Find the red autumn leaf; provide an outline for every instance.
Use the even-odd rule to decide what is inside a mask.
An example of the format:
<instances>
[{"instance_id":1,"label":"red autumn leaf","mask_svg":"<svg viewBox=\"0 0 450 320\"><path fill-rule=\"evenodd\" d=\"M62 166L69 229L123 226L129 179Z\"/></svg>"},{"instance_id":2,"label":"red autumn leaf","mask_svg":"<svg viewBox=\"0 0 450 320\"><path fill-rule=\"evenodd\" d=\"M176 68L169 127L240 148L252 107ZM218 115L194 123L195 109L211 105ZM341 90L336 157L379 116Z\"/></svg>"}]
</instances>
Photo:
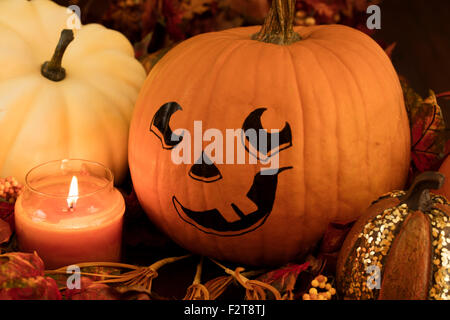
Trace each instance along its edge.
<instances>
[{"instance_id":1,"label":"red autumn leaf","mask_svg":"<svg viewBox=\"0 0 450 320\"><path fill-rule=\"evenodd\" d=\"M340 11L338 10L343 8L342 3L340 7L336 2L331 3L327 3L323 1L313 0L303 0L303 2L310 6L313 10L317 12L317 14L325 17L326 18L330 19L336 14L339 12Z\"/></svg>"},{"instance_id":2,"label":"red autumn leaf","mask_svg":"<svg viewBox=\"0 0 450 320\"><path fill-rule=\"evenodd\" d=\"M145 214L140 204L134 189L133 189L129 192L125 190L121 189L119 189L121 193L124 198L126 207L126 214L127 218L134 218L138 217L144 213Z\"/></svg>"},{"instance_id":3,"label":"red autumn leaf","mask_svg":"<svg viewBox=\"0 0 450 320\"><path fill-rule=\"evenodd\" d=\"M427 99L423 99L412 89L408 85L405 81L402 81L406 107L408 112L411 130L411 145L412 171L413 175L429 170L433 171L438 169L443 160L449 151L449 145L446 133L446 127L441 109L437 102L436 95L430 90L430 95Z\"/></svg>"},{"instance_id":4,"label":"red autumn leaf","mask_svg":"<svg viewBox=\"0 0 450 320\"><path fill-rule=\"evenodd\" d=\"M329 224L321 241L317 255L315 257L309 256L307 260L310 264L310 272L317 274L323 271L334 273L336 268L337 259L339 252L346 237L348 233L351 229L355 221L348 223L344 224L340 223L331 223Z\"/></svg>"},{"instance_id":5,"label":"red autumn leaf","mask_svg":"<svg viewBox=\"0 0 450 320\"><path fill-rule=\"evenodd\" d=\"M319 252L322 253L333 253L339 251L344 241L346 236L352 227L354 222L350 222L352 223L344 224L334 223L330 223L327 228L321 242Z\"/></svg>"},{"instance_id":6,"label":"red autumn leaf","mask_svg":"<svg viewBox=\"0 0 450 320\"><path fill-rule=\"evenodd\" d=\"M6 222L0 219L0 244L7 242L8 242L10 238L12 233L10 225Z\"/></svg>"},{"instance_id":7,"label":"red autumn leaf","mask_svg":"<svg viewBox=\"0 0 450 320\"><path fill-rule=\"evenodd\" d=\"M329 224L321 241L318 254L317 255L318 262L320 262L320 268L318 271L319 273L323 271L335 273L338 255L340 250L347 235L351 229L354 223L354 221L346 224L334 223ZM310 262L312 267L316 264L311 261Z\"/></svg>"},{"instance_id":8,"label":"red autumn leaf","mask_svg":"<svg viewBox=\"0 0 450 320\"><path fill-rule=\"evenodd\" d=\"M67 289L64 293L64 297L68 300L120 300L120 293L113 288L105 284L95 283L90 279L86 277L82 277L80 281L80 289Z\"/></svg>"},{"instance_id":9,"label":"red autumn leaf","mask_svg":"<svg viewBox=\"0 0 450 320\"><path fill-rule=\"evenodd\" d=\"M301 264L289 264L279 269L271 271L259 277L258 280L269 284L276 288L281 294L281 296L287 295L292 295L297 279L301 272L306 271L309 266L309 262Z\"/></svg>"},{"instance_id":10,"label":"red autumn leaf","mask_svg":"<svg viewBox=\"0 0 450 320\"><path fill-rule=\"evenodd\" d=\"M176 41L184 40L186 36L185 35L181 27L183 16L183 12L180 7L178 1L172 0L163 0L162 14L165 18L166 29L169 35Z\"/></svg>"},{"instance_id":11,"label":"red autumn leaf","mask_svg":"<svg viewBox=\"0 0 450 320\"><path fill-rule=\"evenodd\" d=\"M436 95L436 97L440 98L449 99L450 99L450 91L446 91L448 92L444 92Z\"/></svg>"},{"instance_id":12,"label":"red autumn leaf","mask_svg":"<svg viewBox=\"0 0 450 320\"><path fill-rule=\"evenodd\" d=\"M13 281L14 286L7 288L2 288L0 285L0 300L61 300L61 295L56 285L52 279L47 277L38 276L33 278L20 278Z\"/></svg>"},{"instance_id":13,"label":"red autumn leaf","mask_svg":"<svg viewBox=\"0 0 450 320\"><path fill-rule=\"evenodd\" d=\"M44 275L44 263L36 253L32 254L26 253L14 252L0 255L0 299L12 299L16 300L20 299L45 300L57 300L61 299L61 295L58 289L56 282L51 278Z\"/></svg>"},{"instance_id":14,"label":"red autumn leaf","mask_svg":"<svg viewBox=\"0 0 450 320\"><path fill-rule=\"evenodd\" d=\"M0 283L1 283L9 279L19 278L21 277L26 278L40 276L44 276L44 264L41 258L35 253L32 254L28 253L16 252L0 255Z\"/></svg>"},{"instance_id":15,"label":"red autumn leaf","mask_svg":"<svg viewBox=\"0 0 450 320\"><path fill-rule=\"evenodd\" d=\"M0 219L8 223L9 223L11 230L14 230L14 203L3 201L0 200Z\"/></svg>"}]
</instances>

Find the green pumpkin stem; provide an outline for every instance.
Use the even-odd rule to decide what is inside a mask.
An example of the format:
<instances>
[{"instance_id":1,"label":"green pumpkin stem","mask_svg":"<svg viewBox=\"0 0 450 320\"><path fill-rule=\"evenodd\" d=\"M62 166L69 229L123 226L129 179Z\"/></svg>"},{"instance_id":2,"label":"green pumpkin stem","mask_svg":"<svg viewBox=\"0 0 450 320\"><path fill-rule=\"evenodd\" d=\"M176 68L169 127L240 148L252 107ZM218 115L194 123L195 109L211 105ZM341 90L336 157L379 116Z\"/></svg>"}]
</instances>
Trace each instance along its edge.
<instances>
[{"instance_id":1,"label":"green pumpkin stem","mask_svg":"<svg viewBox=\"0 0 450 320\"><path fill-rule=\"evenodd\" d=\"M50 61L46 61L41 67L41 74L49 80L57 82L63 80L66 76L66 72L62 65L62 59L65 52L68 46L74 39L74 35L72 30L68 29L64 29L61 33L60 38L55 50L52 58Z\"/></svg>"},{"instance_id":2,"label":"green pumpkin stem","mask_svg":"<svg viewBox=\"0 0 450 320\"><path fill-rule=\"evenodd\" d=\"M443 186L445 178L444 175L438 172L428 171L421 174L416 178L410 188L407 192L401 199L401 203L407 205L409 209L417 211L423 211L427 210L430 200L429 189L439 189Z\"/></svg>"},{"instance_id":3,"label":"green pumpkin stem","mask_svg":"<svg viewBox=\"0 0 450 320\"><path fill-rule=\"evenodd\" d=\"M273 0L271 8L260 31L252 36L252 39L263 42L281 45L289 45L302 39L300 35L294 31L295 5L297 0Z\"/></svg>"}]
</instances>

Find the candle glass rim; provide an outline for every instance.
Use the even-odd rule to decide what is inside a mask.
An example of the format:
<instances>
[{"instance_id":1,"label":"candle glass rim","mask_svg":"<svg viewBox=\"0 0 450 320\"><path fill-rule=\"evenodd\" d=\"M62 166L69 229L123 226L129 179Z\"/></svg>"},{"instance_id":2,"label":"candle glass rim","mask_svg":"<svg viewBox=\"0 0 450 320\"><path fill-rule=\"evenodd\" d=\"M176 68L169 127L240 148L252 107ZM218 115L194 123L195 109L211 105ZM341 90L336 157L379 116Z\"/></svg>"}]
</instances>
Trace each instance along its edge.
<instances>
[{"instance_id":1,"label":"candle glass rim","mask_svg":"<svg viewBox=\"0 0 450 320\"><path fill-rule=\"evenodd\" d=\"M100 167L105 170L107 182L94 191L88 193L78 194L77 198L82 198L91 196L107 189L108 187L113 185L114 181L114 176L111 170L107 167L101 163L96 161L76 158L66 158L68 159L52 160L39 164L28 171L25 177L25 187L34 193L38 194L42 196L53 198L59 198L63 199L67 198L67 195L59 194L54 194L37 190L35 187L32 187L29 181L29 175L37 169L53 163L62 163L65 161L69 162L72 161L78 161L87 163L95 165Z\"/></svg>"}]
</instances>

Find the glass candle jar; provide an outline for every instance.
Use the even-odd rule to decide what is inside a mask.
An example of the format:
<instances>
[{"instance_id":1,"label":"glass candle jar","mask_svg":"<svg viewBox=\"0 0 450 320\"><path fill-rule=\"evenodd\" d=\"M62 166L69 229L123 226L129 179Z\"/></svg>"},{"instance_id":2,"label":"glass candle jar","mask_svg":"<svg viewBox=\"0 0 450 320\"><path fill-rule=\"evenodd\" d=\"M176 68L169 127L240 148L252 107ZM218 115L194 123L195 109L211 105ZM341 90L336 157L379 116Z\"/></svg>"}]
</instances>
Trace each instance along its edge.
<instances>
[{"instance_id":1,"label":"glass candle jar","mask_svg":"<svg viewBox=\"0 0 450 320\"><path fill-rule=\"evenodd\" d=\"M34 168L26 175L26 186L16 202L15 209L15 220L16 232L20 250L26 252L36 251L43 260L47 269L52 269L81 262L104 261L120 261L123 218L125 207L125 202L120 192L114 188L113 175L109 169L98 163L90 161L74 159L47 162Z\"/></svg>"}]
</instances>

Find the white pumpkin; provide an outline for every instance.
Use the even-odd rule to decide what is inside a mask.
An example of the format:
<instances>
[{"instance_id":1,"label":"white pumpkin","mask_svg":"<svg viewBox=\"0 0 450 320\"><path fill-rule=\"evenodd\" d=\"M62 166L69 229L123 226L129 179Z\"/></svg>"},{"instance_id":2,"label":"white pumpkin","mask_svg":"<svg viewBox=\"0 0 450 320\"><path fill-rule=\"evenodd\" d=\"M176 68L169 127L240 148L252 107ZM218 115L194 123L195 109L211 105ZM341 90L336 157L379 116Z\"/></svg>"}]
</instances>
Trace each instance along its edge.
<instances>
[{"instance_id":1,"label":"white pumpkin","mask_svg":"<svg viewBox=\"0 0 450 320\"><path fill-rule=\"evenodd\" d=\"M51 60L63 29L67 29L71 22L70 11L48 0L0 0L0 176L14 176L23 183L26 174L32 167L47 161L66 158L79 158L97 161L109 167L113 172L118 183L123 179L127 171L127 146L129 125L134 104L146 75L142 66L134 57L134 51L128 40L120 33L96 24L90 24L74 30L74 39L68 46L63 56L62 65L66 72L65 78L60 81L48 80L41 72L41 66L47 61Z\"/></svg>"}]
</instances>

